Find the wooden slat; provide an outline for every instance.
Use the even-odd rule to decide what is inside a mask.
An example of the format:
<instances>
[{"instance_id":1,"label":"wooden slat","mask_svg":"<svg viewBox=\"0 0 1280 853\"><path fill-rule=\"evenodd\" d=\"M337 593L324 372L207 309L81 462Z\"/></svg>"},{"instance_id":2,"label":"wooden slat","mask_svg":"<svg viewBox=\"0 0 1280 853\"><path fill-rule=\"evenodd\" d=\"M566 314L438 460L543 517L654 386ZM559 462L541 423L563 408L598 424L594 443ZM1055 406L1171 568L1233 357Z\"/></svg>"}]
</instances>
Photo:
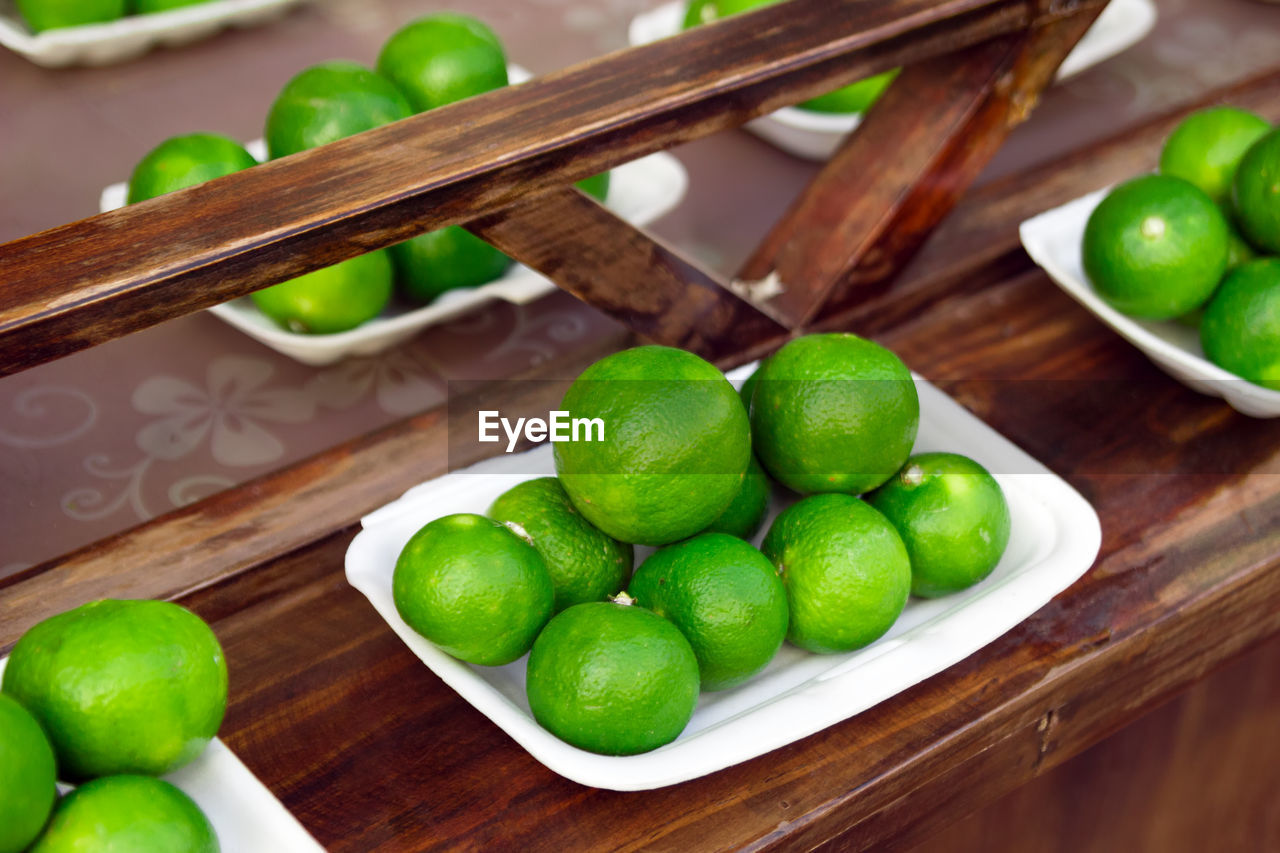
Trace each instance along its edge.
<instances>
[{"instance_id":1,"label":"wooden slat","mask_svg":"<svg viewBox=\"0 0 1280 853\"><path fill-rule=\"evenodd\" d=\"M0 652L9 647L26 628L43 618L94 598L115 595L172 598L243 572L356 523L360 516L391 500L416 483L444 473L448 461L442 453L450 434L442 410L434 410L322 453L313 458L160 517L116 536L0 582ZM988 285L983 268L1002 263L1001 277L1030 266L1018 247L1017 226L1025 217L1151 167L1164 137L1188 111L1211 103L1230 102L1275 121L1280 120L1280 73L1270 73L1221 92L1057 162L982 187L966 198L898 279L891 299L879 299L823 319L822 328L851 328L863 334L879 335L910 324L940 299L959 299ZM492 408L546 407L559 400L554 385L542 382L500 383ZM634 341L619 333L525 377L565 380L595 359ZM939 350L955 349L955 343L940 339L930 343Z\"/></svg>"},{"instance_id":2,"label":"wooden slat","mask_svg":"<svg viewBox=\"0 0 1280 853\"><path fill-rule=\"evenodd\" d=\"M882 70L968 46L1105 0L1055 0L1044 8L1018 0L791 0L655 43L618 53L514 87L498 90L192 188L0 245L0 376L447 224L466 221L653 151L738 124L775 108Z\"/></svg>"},{"instance_id":3,"label":"wooden slat","mask_svg":"<svg viewBox=\"0 0 1280 853\"><path fill-rule=\"evenodd\" d=\"M776 348L788 335L787 329L762 313L758 308L721 286L716 279L675 250L631 226L581 192L568 188L543 193L535 203L516 204L498 214L468 223L473 232L557 282L561 288L622 322L626 327L656 343L681 347L717 363L741 363Z\"/></svg>"},{"instance_id":4,"label":"wooden slat","mask_svg":"<svg viewBox=\"0 0 1280 853\"><path fill-rule=\"evenodd\" d=\"M855 133L851 134L738 272L739 283L770 282L767 309L791 328L804 328L840 292L831 309L870 295L870 285L885 285L949 211L999 147L1010 129L1024 118L1061 63L1101 10L1091 9L1027 33L999 38L953 54L934 58L905 69Z\"/></svg>"}]
</instances>

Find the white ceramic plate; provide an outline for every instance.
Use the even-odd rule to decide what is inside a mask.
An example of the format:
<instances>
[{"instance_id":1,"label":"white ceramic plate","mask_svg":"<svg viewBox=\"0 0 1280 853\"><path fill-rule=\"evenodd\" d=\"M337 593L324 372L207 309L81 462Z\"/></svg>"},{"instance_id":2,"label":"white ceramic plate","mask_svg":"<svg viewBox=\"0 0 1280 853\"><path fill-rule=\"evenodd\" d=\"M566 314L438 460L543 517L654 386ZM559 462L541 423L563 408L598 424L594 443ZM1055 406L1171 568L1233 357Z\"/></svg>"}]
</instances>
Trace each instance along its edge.
<instances>
[{"instance_id":1,"label":"white ceramic plate","mask_svg":"<svg viewBox=\"0 0 1280 853\"><path fill-rule=\"evenodd\" d=\"M802 158L824 161L833 153L843 138L861 122L861 114L828 114L792 107L786 107L747 123L744 127L777 147ZM1153 0L1112 0L1095 23L1063 62L1057 76L1058 80L1065 79L1127 49L1147 35L1155 24L1156 12ZM687 4L678 0L658 7L633 19L629 28L629 43L639 45L670 36L680 31Z\"/></svg>"},{"instance_id":2,"label":"white ceramic plate","mask_svg":"<svg viewBox=\"0 0 1280 853\"><path fill-rule=\"evenodd\" d=\"M286 331L259 312L249 297L243 297L208 309L216 316L269 347L308 365L325 365L350 356L371 355L409 339L426 328L445 321L497 299L524 305L556 290L556 284L529 268L517 263L500 278L479 287L451 290L426 306L417 307L395 302L380 316L347 332L324 335L305 335ZM606 206L627 221L640 226L651 223L675 207L686 194L688 175L676 157L660 151L612 169ZM127 183L115 183L102 191L99 210L105 211L124 206L127 195ZM265 159L265 145L257 139L246 146L257 159ZM526 71L513 67L510 72L513 83L529 78Z\"/></svg>"},{"instance_id":3,"label":"white ceramic plate","mask_svg":"<svg viewBox=\"0 0 1280 853\"><path fill-rule=\"evenodd\" d=\"M323 849L271 793L244 765L222 741L215 738L198 758L190 764L164 777L194 800L213 825L223 853L323 853ZM7 664L7 657L0 660L0 675Z\"/></svg>"},{"instance_id":4,"label":"white ceramic plate","mask_svg":"<svg viewBox=\"0 0 1280 853\"><path fill-rule=\"evenodd\" d=\"M1234 409L1249 416L1266 418L1280 416L1280 391L1271 390L1247 381L1210 362L1204 355L1197 329L1172 321L1150 321L1126 316L1109 305L1094 291L1083 269L1081 246L1087 219L1109 190L1104 189L1082 197L1023 222L1020 227L1021 242L1029 255L1060 287L1118 333L1139 348L1160 368L1187 386L1201 393L1225 399Z\"/></svg>"},{"instance_id":5,"label":"white ceramic plate","mask_svg":"<svg viewBox=\"0 0 1280 853\"><path fill-rule=\"evenodd\" d=\"M417 486L396 501L366 516L346 555L346 577L432 671L551 770L584 785L619 790L651 789L692 779L756 757L853 716L965 658L1018 624L1081 576L1093 563L1101 542L1099 519L1090 505L1066 483L926 381L918 380L922 420L916 450L950 450L974 457L996 476L1008 499L1012 517L1012 537L1002 561L990 577L969 590L939 600L912 599L889 634L862 650L838 655L814 655L787 644L763 673L736 689L702 694L690 724L677 740L649 753L624 757L601 756L569 746L539 726L531 716L525 693L526 657L502 667L473 666L450 657L410 629L397 615L391 589L394 562L407 540L428 521L455 512L485 513L494 498L523 479L554 474L551 448L546 444L525 454L501 456ZM729 376L739 384L754 367L748 365ZM638 549L637 564L652 550ZM769 520L783 507L774 505Z\"/></svg>"},{"instance_id":6,"label":"white ceramic plate","mask_svg":"<svg viewBox=\"0 0 1280 853\"><path fill-rule=\"evenodd\" d=\"M143 15L130 15L115 21L50 30L37 34L32 32L18 13L13 0L0 0L0 43L41 66L52 67L79 65L105 65L133 58L157 46L179 46L208 36L230 26L246 27L256 25L280 15L300 0L220 0Z\"/></svg>"}]
</instances>

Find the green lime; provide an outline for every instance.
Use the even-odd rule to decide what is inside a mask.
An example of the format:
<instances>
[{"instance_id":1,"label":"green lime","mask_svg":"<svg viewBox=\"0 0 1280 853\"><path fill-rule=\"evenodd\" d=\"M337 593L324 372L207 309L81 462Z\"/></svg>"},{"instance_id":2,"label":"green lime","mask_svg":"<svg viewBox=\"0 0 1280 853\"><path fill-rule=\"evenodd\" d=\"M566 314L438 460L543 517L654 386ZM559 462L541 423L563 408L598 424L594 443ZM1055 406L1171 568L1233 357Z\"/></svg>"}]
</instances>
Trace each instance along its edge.
<instances>
[{"instance_id":1,"label":"green lime","mask_svg":"<svg viewBox=\"0 0 1280 853\"><path fill-rule=\"evenodd\" d=\"M576 182L577 187L600 202L606 202L611 181L611 171L605 171Z\"/></svg>"},{"instance_id":2,"label":"green lime","mask_svg":"<svg viewBox=\"0 0 1280 853\"><path fill-rule=\"evenodd\" d=\"M509 84L505 54L499 39L487 25L470 16L449 12L443 12L415 20L394 33L383 46L375 64L378 71L393 82L405 95L415 111L420 112L467 98Z\"/></svg>"},{"instance_id":3,"label":"green lime","mask_svg":"<svg viewBox=\"0 0 1280 853\"><path fill-rule=\"evenodd\" d=\"M1088 218L1082 241L1083 267L1098 294L1117 310L1132 316L1165 320L1189 312L1205 302L1219 282L1227 264L1230 232L1224 215L1205 193L1184 180L1163 175L1148 175L1124 183L1112 189Z\"/></svg>"},{"instance_id":4,"label":"green lime","mask_svg":"<svg viewBox=\"0 0 1280 853\"><path fill-rule=\"evenodd\" d=\"M681 540L708 527L726 508L737 493L749 461L752 444L748 419L734 388L714 366L687 351L661 346L642 346L609 355L587 368L568 389L560 407L573 419L599 423L604 439L554 442L557 475L576 507L587 519L614 538L638 544L658 545Z\"/></svg>"},{"instance_id":5,"label":"green lime","mask_svg":"<svg viewBox=\"0 0 1280 853\"><path fill-rule=\"evenodd\" d=\"M127 200L130 204L215 179L256 165L256 161L242 145L227 137L210 133L195 133L166 139L143 157L136 166L130 179Z\"/></svg>"},{"instance_id":6,"label":"green lime","mask_svg":"<svg viewBox=\"0 0 1280 853\"><path fill-rule=\"evenodd\" d=\"M112 21L123 17L126 11L126 0L17 0L17 9L32 31L38 33L46 30Z\"/></svg>"},{"instance_id":7,"label":"green lime","mask_svg":"<svg viewBox=\"0 0 1280 853\"><path fill-rule=\"evenodd\" d=\"M446 516L426 524L408 541L397 560L393 575L393 599L400 616L412 629L454 657L476 664L501 665L516 660L527 651L553 611L554 589L546 564L536 549L505 526L483 516L463 513Z\"/></svg>"},{"instance_id":8,"label":"green lime","mask_svg":"<svg viewBox=\"0 0 1280 853\"><path fill-rule=\"evenodd\" d=\"M133 11L139 14L145 14L159 12L181 7L212 2L212 0L132 0Z\"/></svg>"},{"instance_id":9,"label":"green lime","mask_svg":"<svg viewBox=\"0 0 1280 853\"><path fill-rule=\"evenodd\" d=\"M795 105L800 108L822 113L863 113L871 107L897 75L901 69L892 69L831 91ZM688 4L682 23L682 29L708 23L750 10L774 4L780 0L693 0Z\"/></svg>"},{"instance_id":10,"label":"green lime","mask_svg":"<svg viewBox=\"0 0 1280 853\"><path fill-rule=\"evenodd\" d=\"M392 263L385 249L358 256L252 293L250 298L262 313L289 331L308 334L329 334L349 330L378 315L389 302L394 282Z\"/></svg>"},{"instance_id":11,"label":"green lime","mask_svg":"<svg viewBox=\"0 0 1280 853\"><path fill-rule=\"evenodd\" d=\"M719 532L749 540L759 531L768 509L771 492L771 481L753 454L750 460L740 488L726 509L707 527L705 532Z\"/></svg>"},{"instance_id":12,"label":"green lime","mask_svg":"<svg viewBox=\"0 0 1280 853\"><path fill-rule=\"evenodd\" d=\"M534 718L554 735L580 749L611 755L628 755L649 751L674 740L689 723L699 695L699 665L687 638L670 622L641 607L607 601L577 604L554 616L534 642L527 666L527 695Z\"/></svg>"},{"instance_id":13,"label":"green lime","mask_svg":"<svg viewBox=\"0 0 1280 853\"><path fill-rule=\"evenodd\" d=\"M194 801L171 783L148 776L118 775L93 780L75 789L60 802L47 829L30 853L87 853L92 850L120 853L219 853L219 843L213 827Z\"/></svg>"},{"instance_id":14,"label":"green lime","mask_svg":"<svg viewBox=\"0 0 1280 853\"><path fill-rule=\"evenodd\" d=\"M504 524L535 547L546 563L555 591L554 613L574 604L602 600L623 590L633 567L634 549L632 545L619 542L596 528L578 512L556 477L543 477L520 483L497 498L488 512L489 517Z\"/></svg>"},{"instance_id":15,"label":"green lime","mask_svg":"<svg viewBox=\"0 0 1280 853\"><path fill-rule=\"evenodd\" d=\"M408 117L412 112L409 103L392 82L381 75L354 62L335 60L316 65L302 71L286 83L270 107L266 121L265 136L269 157L274 159L321 145Z\"/></svg>"},{"instance_id":16,"label":"green lime","mask_svg":"<svg viewBox=\"0 0 1280 853\"><path fill-rule=\"evenodd\" d=\"M754 391L757 384L766 359L764 359L744 382L739 391L740 398L749 415L751 407Z\"/></svg>"},{"instance_id":17,"label":"green lime","mask_svg":"<svg viewBox=\"0 0 1280 853\"><path fill-rule=\"evenodd\" d=\"M1162 174L1184 179L1201 189L1216 203L1222 204L1228 201L1235 172L1244 154L1253 143L1270 130L1270 124L1251 112L1228 106L1218 106L1193 113L1181 122L1168 137L1161 152L1159 167Z\"/></svg>"},{"instance_id":18,"label":"green lime","mask_svg":"<svg viewBox=\"0 0 1280 853\"><path fill-rule=\"evenodd\" d=\"M919 401L910 372L896 355L880 345L851 334L812 334L788 342L764 363L752 398L751 421L756 453L766 470L780 483L800 493L831 492L861 493L876 487L895 473L910 453L919 425Z\"/></svg>"},{"instance_id":19,"label":"green lime","mask_svg":"<svg viewBox=\"0 0 1280 853\"><path fill-rule=\"evenodd\" d=\"M741 539L722 533L705 533L691 539L659 549L638 568L627 590L638 604L675 623L692 647L699 665L701 685L704 690L721 690L741 684L762 670L772 660L786 637L788 622L787 592L772 563L758 550Z\"/></svg>"},{"instance_id":20,"label":"green lime","mask_svg":"<svg viewBox=\"0 0 1280 853\"><path fill-rule=\"evenodd\" d=\"M937 597L969 587L990 575L1006 549L1010 534L1010 510L1000 486L985 468L970 458L958 454L937 452L912 455L898 474L866 497L867 503L882 513L898 531L908 552L912 574L912 594L924 597Z\"/></svg>"},{"instance_id":21,"label":"green lime","mask_svg":"<svg viewBox=\"0 0 1280 853\"><path fill-rule=\"evenodd\" d=\"M823 494L802 499L779 514L765 538L761 549L777 568L786 587L790 609L789 641L802 648L819 653L835 653L864 647L887 632L905 607L912 584L911 568L905 544L890 522L879 512L856 497L843 494Z\"/></svg>"},{"instance_id":22,"label":"green lime","mask_svg":"<svg viewBox=\"0 0 1280 853\"><path fill-rule=\"evenodd\" d=\"M1206 309L1200 327L1203 348L1210 361L1247 380L1268 388L1280 390L1280 258L1264 258L1241 265L1226 277Z\"/></svg>"},{"instance_id":23,"label":"green lime","mask_svg":"<svg viewBox=\"0 0 1280 853\"><path fill-rule=\"evenodd\" d=\"M19 701L38 719L55 749L61 778L71 781L121 773L165 774L194 760L216 734L226 709L228 679L225 659L215 634L201 618L176 604L146 600L106 600L89 603L44 620L27 631L14 647L3 680L3 691Z\"/></svg>"},{"instance_id":24,"label":"green lime","mask_svg":"<svg viewBox=\"0 0 1280 853\"><path fill-rule=\"evenodd\" d=\"M1268 254L1280 254L1280 130L1273 130L1253 144L1245 154L1237 170L1232 195L1234 209L1243 234L1257 249Z\"/></svg>"},{"instance_id":25,"label":"green lime","mask_svg":"<svg viewBox=\"0 0 1280 853\"><path fill-rule=\"evenodd\" d=\"M393 246L388 250L395 267L398 286L405 297L415 302L429 303L443 293L456 288L474 287L501 277L511 265L511 259L493 246L459 226L448 227L425 233Z\"/></svg>"},{"instance_id":26,"label":"green lime","mask_svg":"<svg viewBox=\"0 0 1280 853\"><path fill-rule=\"evenodd\" d=\"M56 767L53 749L36 719L11 696L0 693L0 793L0 853L19 853L27 848L43 828L56 800Z\"/></svg>"}]
</instances>

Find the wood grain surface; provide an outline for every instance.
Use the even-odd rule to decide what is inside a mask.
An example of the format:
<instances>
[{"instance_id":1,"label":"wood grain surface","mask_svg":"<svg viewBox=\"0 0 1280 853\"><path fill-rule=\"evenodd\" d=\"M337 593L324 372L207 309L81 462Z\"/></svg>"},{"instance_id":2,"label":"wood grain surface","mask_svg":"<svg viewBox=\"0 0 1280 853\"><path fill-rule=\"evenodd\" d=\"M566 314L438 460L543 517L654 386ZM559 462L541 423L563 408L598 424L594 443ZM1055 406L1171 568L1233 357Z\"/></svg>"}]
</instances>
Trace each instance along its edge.
<instances>
[{"instance_id":1,"label":"wood grain surface","mask_svg":"<svg viewBox=\"0 0 1280 853\"><path fill-rule=\"evenodd\" d=\"M646 154L714 132L869 74L946 52L1086 8L1103 6L1106 0L890 0L791 0L512 86L491 92L191 188L0 245L0 376L211 305L443 225L469 220Z\"/></svg>"}]
</instances>

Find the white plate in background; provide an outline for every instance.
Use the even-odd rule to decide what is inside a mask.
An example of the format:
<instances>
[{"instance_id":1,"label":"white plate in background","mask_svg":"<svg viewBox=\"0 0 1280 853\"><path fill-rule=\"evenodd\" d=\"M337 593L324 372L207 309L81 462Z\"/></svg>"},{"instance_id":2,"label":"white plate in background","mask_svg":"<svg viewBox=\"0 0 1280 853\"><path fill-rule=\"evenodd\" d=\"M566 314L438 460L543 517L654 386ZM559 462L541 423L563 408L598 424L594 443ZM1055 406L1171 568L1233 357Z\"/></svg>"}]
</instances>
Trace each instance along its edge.
<instances>
[{"instance_id":1,"label":"white plate in background","mask_svg":"<svg viewBox=\"0 0 1280 853\"><path fill-rule=\"evenodd\" d=\"M498 299L515 304L527 304L558 289L553 282L522 264L515 264L502 277L478 287L450 290L426 306L414 306L395 300L383 314L349 331L324 335L307 335L287 331L263 315L248 296L210 307L209 312L272 349L309 365L326 365L347 357L373 355L410 338L428 328ZM605 207L636 226L648 225L674 208L684 198L688 183L687 172L674 156L661 151L613 168ZM102 190L99 208L103 212L125 206L128 183L117 183ZM266 156L263 140L255 140L246 146L257 159L264 160ZM530 73L514 66L509 70L513 83L528 79Z\"/></svg>"},{"instance_id":2,"label":"white plate in background","mask_svg":"<svg viewBox=\"0 0 1280 853\"><path fill-rule=\"evenodd\" d=\"M0 0L0 44L42 66L59 67L74 65L104 65L131 59L157 46L178 46L209 36L229 26L245 27L254 26L281 15L300 0L218 0L149 14L129 15L114 21L55 29L33 34L19 14L13 0Z\"/></svg>"},{"instance_id":3,"label":"white plate in background","mask_svg":"<svg viewBox=\"0 0 1280 853\"><path fill-rule=\"evenodd\" d=\"M831 114L791 107L784 107L770 114L746 123L745 128L787 152L806 159L826 161L844 137L861 123L861 114ZM1057 80L1063 80L1123 51L1144 38L1154 26L1157 14L1153 0L1112 0L1058 69ZM633 19L628 34L630 44L634 46L651 42L673 35L680 31L687 3L677 0L658 7Z\"/></svg>"},{"instance_id":4,"label":"white plate in background","mask_svg":"<svg viewBox=\"0 0 1280 853\"><path fill-rule=\"evenodd\" d=\"M192 798L212 824L224 853L323 853L323 849L262 783L247 768L221 740L214 738L200 756L191 763L162 777ZM0 676L8 662L6 658L0 658Z\"/></svg>"},{"instance_id":5,"label":"white plate in background","mask_svg":"<svg viewBox=\"0 0 1280 853\"><path fill-rule=\"evenodd\" d=\"M1251 383L1210 362L1203 354L1198 329L1173 321L1146 320L1130 317L1114 309L1095 292L1084 271L1081 249L1087 219L1110 190L1103 189L1081 197L1023 222L1019 230L1021 242L1028 254L1064 291L1123 337L1139 348L1161 369L1192 389L1204 394L1221 398L1242 414L1263 418L1280 416L1280 392Z\"/></svg>"},{"instance_id":6,"label":"white plate in background","mask_svg":"<svg viewBox=\"0 0 1280 853\"><path fill-rule=\"evenodd\" d=\"M622 757L598 755L568 745L540 727L532 717L525 694L526 657L502 667L475 666L452 658L410 629L397 614L392 596L392 575L399 552L416 531L435 518L458 512L485 513L494 498L520 481L555 474L550 445L521 454L504 455L416 486L399 499L366 516L346 555L346 579L367 598L392 629L434 673L550 769L581 784L617 790L651 789L689 780L754 758L853 716L960 661L1022 622L1091 567L1100 547L1101 531L1097 513L1073 488L926 381L917 380L921 403L921 427L914 451L947 450L970 455L989 469L1005 491L1011 510L1012 532L1007 552L992 575L969 590L934 600L912 598L896 624L884 637L862 650L836 655L815 655L786 643L765 671L745 684L726 691L702 693L690 724L675 741L649 753ZM755 366L747 366L729 375L740 384ZM649 549L637 549L637 565ZM769 520L782 508L775 502Z\"/></svg>"}]
</instances>

